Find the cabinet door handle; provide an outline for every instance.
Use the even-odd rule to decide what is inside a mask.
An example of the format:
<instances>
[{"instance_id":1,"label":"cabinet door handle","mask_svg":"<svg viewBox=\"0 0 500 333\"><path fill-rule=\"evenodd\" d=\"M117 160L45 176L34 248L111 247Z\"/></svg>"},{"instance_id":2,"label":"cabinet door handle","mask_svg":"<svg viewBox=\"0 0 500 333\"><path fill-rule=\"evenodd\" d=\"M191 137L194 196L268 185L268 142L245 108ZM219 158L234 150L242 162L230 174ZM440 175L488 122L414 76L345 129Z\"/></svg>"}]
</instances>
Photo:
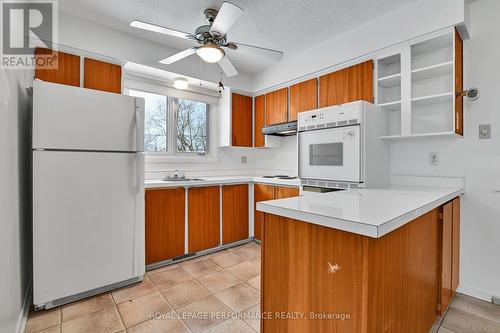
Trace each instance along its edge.
<instances>
[{"instance_id":1,"label":"cabinet door handle","mask_svg":"<svg viewBox=\"0 0 500 333\"><path fill-rule=\"evenodd\" d=\"M333 263L328 262L328 273L333 274L338 273L341 269L341 268L337 263L331 264Z\"/></svg>"}]
</instances>

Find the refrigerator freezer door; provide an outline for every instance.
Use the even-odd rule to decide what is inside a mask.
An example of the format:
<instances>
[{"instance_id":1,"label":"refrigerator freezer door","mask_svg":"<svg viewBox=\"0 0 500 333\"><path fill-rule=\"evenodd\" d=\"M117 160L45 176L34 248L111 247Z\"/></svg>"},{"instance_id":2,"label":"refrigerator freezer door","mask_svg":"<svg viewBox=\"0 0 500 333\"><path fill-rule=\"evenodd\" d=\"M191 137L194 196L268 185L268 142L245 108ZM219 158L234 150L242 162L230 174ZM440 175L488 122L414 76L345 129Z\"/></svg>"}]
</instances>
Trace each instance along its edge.
<instances>
[{"instance_id":1,"label":"refrigerator freezer door","mask_svg":"<svg viewBox=\"0 0 500 333\"><path fill-rule=\"evenodd\" d=\"M126 151L130 152L143 151L144 101L134 97L63 85L35 80L33 84L33 149L40 149L111 151Z\"/></svg>"},{"instance_id":2,"label":"refrigerator freezer door","mask_svg":"<svg viewBox=\"0 0 500 333\"><path fill-rule=\"evenodd\" d=\"M144 275L144 218L143 153L105 153L46 151L34 151L33 156L33 253L34 279L34 304L39 305L55 300Z\"/></svg>"}]
</instances>

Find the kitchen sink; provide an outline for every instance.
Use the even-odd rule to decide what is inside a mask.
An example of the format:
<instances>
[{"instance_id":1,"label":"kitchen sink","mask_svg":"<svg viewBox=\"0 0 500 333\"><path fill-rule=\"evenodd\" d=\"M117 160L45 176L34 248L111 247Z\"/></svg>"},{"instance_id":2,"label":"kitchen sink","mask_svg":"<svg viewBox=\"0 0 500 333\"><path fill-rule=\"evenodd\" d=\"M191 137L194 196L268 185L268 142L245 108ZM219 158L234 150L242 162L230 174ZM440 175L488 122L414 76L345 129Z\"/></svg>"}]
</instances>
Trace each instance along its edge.
<instances>
[{"instance_id":1,"label":"kitchen sink","mask_svg":"<svg viewBox=\"0 0 500 333\"><path fill-rule=\"evenodd\" d=\"M196 178L165 178L161 180L163 181L172 182L194 181L203 181L206 179Z\"/></svg>"}]
</instances>

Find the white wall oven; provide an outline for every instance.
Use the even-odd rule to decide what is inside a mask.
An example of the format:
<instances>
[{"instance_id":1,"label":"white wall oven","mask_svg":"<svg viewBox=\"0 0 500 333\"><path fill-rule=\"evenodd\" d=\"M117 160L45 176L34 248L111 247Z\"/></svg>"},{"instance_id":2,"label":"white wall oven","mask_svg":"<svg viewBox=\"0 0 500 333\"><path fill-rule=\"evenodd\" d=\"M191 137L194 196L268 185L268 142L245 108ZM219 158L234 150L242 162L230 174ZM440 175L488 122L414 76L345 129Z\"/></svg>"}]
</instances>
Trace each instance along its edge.
<instances>
[{"instance_id":1,"label":"white wall oven","mask_svg":"<svg viewBox=\"0 0 500 333\"><path fill-rule=\"evenodd\" d=\"M388 144L379 139L378 134L380 130L378 129L379 121L366 122L371 118L384 117L383 111L379 110L375 105L361 101L300 113L298 117L298 171L303 191L326 192L367 186L367 178L373 183L388 182L389 168ZM377 181L374 173L378 173L383 177ZM377 128L370 129L366 126L373 126Z\"/></svg>"}]
</instances>

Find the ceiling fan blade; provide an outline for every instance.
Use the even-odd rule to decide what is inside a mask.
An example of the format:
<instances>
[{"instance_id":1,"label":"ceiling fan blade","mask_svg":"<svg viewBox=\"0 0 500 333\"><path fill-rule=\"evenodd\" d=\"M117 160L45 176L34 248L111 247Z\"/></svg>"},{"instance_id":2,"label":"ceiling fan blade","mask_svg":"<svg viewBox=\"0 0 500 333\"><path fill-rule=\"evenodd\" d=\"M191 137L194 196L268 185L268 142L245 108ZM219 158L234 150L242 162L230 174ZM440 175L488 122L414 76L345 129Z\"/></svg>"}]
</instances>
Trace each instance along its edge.
<instances>
[{"instance_id":1,"label":"ceiling fan blade","mask_svg":"<svg viewBox=\"0 0 500 333\"><path fill-rule=\"evenodd\" d=\"M130 22L130 26L136 28L168 35L180 38L187 39L192 39L192 35L191 34L176 30L144 22L136 20Z\"/></svg>"},{"instance_id":2,"label":"ceiling fan blade","mask_svg":"<svg viewBox=\"0 0 500 333\"><path fill-rule=\"evenodd\" d=\"M187 57L195 53L196 53L197 47L193 47L180 52L173 55L164 59L159 61L159 63L166 64L171 64L182 59Z\"/></svg>"},{"instance_id":3,"label":"ceiling fan blade","mask_svg":"<svg viewBox=\"0 0 500 333\"><path fill-rule=\"evenodd\" d=\"M219 65L227 77L229 77L237 75L238 73L234 66L232 64L227 56L224 56L218 63L220 64Z\"/></svg>"},{"instance_id":4,"label":"ceiling fan blade","mask_svg":"<svg viewBox=\"0 0 500 333\"><path fill-rule=\"evenodd\" d=\"M239 43L234 43L237 47L237 51L241 51L241 52L249 55L253 55L268 59L274 61L279 61L281 60L283 56L283 52L275 50L245 44Z\"/></svg>"},{"instance_id":5,"label":"ceiling fan blade","mask_svg":"<svg viewBox=\"0 0 500 333\"><path fill-rule=\"evenodd\" d=\"M221 36L225 35L240 16L242 15L243 11L240 7L228 2L224 2L221 7L210 29L210 33L215 34Z\"/></svg>"}]
</instances>

